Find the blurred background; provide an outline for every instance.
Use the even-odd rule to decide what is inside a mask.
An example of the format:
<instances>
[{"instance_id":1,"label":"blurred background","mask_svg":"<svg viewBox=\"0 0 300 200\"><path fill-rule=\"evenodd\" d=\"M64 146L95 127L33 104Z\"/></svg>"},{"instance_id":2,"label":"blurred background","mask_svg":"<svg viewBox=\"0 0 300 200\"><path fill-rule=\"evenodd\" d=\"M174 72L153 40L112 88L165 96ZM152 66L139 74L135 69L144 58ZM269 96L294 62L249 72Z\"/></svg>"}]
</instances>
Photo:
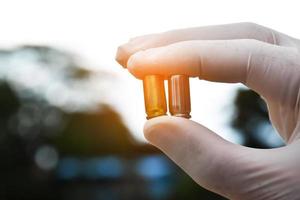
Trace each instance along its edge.
<instances>
[{"instance_id":1,"label":"blurred background","mask_svg":"<svg viewBox=\"0 0 300 200\"><path fill-rule=\"evenodd\" d=\"M109 199L113 200L124 199L166 200L177 199L224 199L200 187L157 149L149 145L143 137L142 129L145 119L141 81L135 79L114 61L115 52L118 46L132 37L143 34L193 26L251 21L267 26L296 37L300 38L300 27L296 27L298 16L297 6L288 1L280 1L269 3L256 0L250 2L232 1L119 1L115 0L107 1L34 1L11 1L0 1L0 199L8 200L39 199L75 200L88 199L95 200ZM213 83L191 79L192 119L206 126L227 140L251 147L260 148L272 148L282 146L282 141L269 122L265 103L258 95L239 84L229 84Z\"/></svg>"}]
</instances>

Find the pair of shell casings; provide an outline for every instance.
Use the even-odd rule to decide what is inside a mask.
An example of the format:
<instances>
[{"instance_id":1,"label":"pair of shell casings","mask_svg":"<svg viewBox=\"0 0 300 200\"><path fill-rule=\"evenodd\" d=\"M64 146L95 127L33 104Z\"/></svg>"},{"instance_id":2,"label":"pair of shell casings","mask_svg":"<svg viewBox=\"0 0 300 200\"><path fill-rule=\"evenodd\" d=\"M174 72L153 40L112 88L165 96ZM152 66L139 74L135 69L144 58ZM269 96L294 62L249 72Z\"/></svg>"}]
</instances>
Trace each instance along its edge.
<instances>
[{"instance_id":1,"label":"pair of shell casings","mask_svg":"<svg viewBox=\"0 0 300 200\"><path fill-rule=\"evenodd\" d=\"M185 75L173 75L168 78L168 96L169 102L168 100L169 111L172 116L184 117L185 118L190 118L191 107L190 96L189 81L189 77ZM165 92L164 81L164 77L160 75L146 75L143 80L144 97L145 103L145 108L147 116L146 118L149 119L159 116L166 115L167 111L167 105Z\"/></svg>"}]
</instances>

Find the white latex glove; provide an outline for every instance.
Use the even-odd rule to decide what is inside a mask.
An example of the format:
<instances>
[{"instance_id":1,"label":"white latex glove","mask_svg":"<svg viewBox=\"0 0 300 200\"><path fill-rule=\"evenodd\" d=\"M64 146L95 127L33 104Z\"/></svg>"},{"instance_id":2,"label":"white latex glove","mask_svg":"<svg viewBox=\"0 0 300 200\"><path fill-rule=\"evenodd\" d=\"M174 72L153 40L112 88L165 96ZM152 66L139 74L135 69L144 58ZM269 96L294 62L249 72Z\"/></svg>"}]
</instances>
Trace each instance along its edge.
<instances>
[{"instance_id":1,"label":"white latex glove","mask_svg":"<svg viewBox=\"0 0 300 200\"><path fill-rule=\"evenodd\" d=\"M186 119L175 117L157 117L146 122L144 129L145 137L154 145L163 151L199 184L209 190L231 199L253 199L257 200L276 199L285 199L289 200L300 199L300 121L299 117L300 99L300 44L298 40L268 28L251 23L239 23L219 26L212 26L171 31L163 33L138 37L119 47L116 58L118 62L128 69L136 78L141 78L147 74L160 74L164 75L183 74L211 81L231 83L241 82L261 95L267 103L272 123L285 141L287 145L281 148L271 149L257 149L249 148L228 142L198 123Z\"/></svg>"}]
</instances>

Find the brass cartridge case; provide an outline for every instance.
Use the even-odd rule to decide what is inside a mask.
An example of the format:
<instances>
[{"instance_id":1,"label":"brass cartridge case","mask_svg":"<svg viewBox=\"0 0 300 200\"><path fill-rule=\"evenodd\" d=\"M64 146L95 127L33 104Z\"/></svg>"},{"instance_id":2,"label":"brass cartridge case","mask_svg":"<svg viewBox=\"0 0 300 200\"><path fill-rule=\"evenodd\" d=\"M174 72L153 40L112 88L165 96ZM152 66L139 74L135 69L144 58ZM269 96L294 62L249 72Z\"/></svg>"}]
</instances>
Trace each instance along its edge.
<instances>
[{"instance_id":1,"label":"brass cartridge case","mask_svg":"<svg viewBox=\"0 0 300 200\"><path fill-rule=\"evenodd\" d=\"M171 75L173 76L169 77L168 84L168 89L169 107L169 111L171 115L180 117L189 118L191 117L190 112L191 112L190 91L189 81L189 77L185 75Z\"/></svg>"},{"instance_id":2,"label":"brass cartridge case","mask_svg":"<svg viewBox=\"0 0 300 200\"><path fill-rule=\"evenodd\" d=\"M148 75L144 77L143 82L145 108L147 116L146 118L149 119L159 116L164 115L166 115L167 109L165 93L164 82L164 78L158 75Z\"/></svg>"}]
</instances>

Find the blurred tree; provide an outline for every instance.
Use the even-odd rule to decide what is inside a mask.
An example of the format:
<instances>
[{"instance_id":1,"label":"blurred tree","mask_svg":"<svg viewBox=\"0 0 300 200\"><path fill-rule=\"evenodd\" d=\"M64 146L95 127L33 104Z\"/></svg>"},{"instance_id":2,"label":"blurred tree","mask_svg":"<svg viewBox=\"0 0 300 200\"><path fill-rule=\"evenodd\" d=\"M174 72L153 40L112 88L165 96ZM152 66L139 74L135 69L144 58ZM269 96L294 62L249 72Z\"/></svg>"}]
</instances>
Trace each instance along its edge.
<instances>
[{"instance_id":1,"label":"blurred tree","mask_svg":"<svg viewBox=\"0 0 300 200\"><path fill-rule=\"evenodd\" d=\"M134 141L129 131L122 121L119 115L113 108L102 101L102 95L106 94L105 84L112 85L112 75L105 72L95 73L81 66L79 61L70 54L53 48L40 46L25 46L15 49L0 51L0 199L16 199L20 200L49 199L110 199L181 199L185 196L191 199L224 199L201 188L177 167L169 162L171 168L168 176L156 179L145 177L137 172L137 163L151 155L162 154L159 150L147 144L140 144ZM62 160L76 161L77 168L83 168L94 163L99 164L102 157L107 158L106 164L122 162L125 175L118 179L96 179L91 172L93 168L88 168L87 174L80 174L77 176L86 176L60 180L58 171ZM107 175L119 166L104 165ZM153 171L147 175L156 175L163 172ZM148 195L153 191L147 188L152 188L158 195ZM66 168L69 174L72 168ZM100 89L94 87L99 85Z\"/></svg>"},{"instance_id":2,"label":"blurred tree","mask_svg":"<svg viewBox=\"0 0 300 200\"><path fill-rule=\"evenodd\" d=\"M73 96L62 99L66 102L57 101L56 93L51 93L52 87L58 84L58 92L68 92L73 91L73 95L80 95L88 90L90 80L94 78L92 72L78 65L72 55L47 47L25 46L14 50L0 51L0 159L0 199L57 199L62 198L57 191L57 185L55 176L55 171L51 170L40 169L36 160L37 153L41 147L47 145L54 148L61 158L65 155L91 157L105 155L131 155L136 149L143 148L133 140L128 130L121 120L118 114L109 106L101 103L72 101ZM110 76L105 73L96 75L98 79L105 81Z\"/></svg>"},{"instance_id":3,"label":"blurred tree","mask_svg":"<svg viewBox=\"0 0 300 200\"><path fill-rule=\"evenodd\" d=\"M117 113L108 106L104 104L98 112L83 113L79 113L79 112L66 115L65 120L65 124L60 134L55 138L55 142L62 153L66 154L79 155L86 155L91 156L113 154L127 155L132 153L133 147L135 143L131 137L130 133L121 120Z\"/></svg>"},{"instance_id":4,"label":"blurred tree","mask_svg":"<svg viewBox=\"0 0 300 200\"><path fill-rule=\"evenodd\" d=\"M239 133L242 137L244 141L243 145L250 147L259 148L268 148L277 147L283 145L282 141L276 133L272 127L269 119L268 112L266 104L263 100L258 94L251 90L247 89L238 89L234 104L234 110L235 108L234 116L232 121L232 125Z\"/></svg>"}]
</instances>

